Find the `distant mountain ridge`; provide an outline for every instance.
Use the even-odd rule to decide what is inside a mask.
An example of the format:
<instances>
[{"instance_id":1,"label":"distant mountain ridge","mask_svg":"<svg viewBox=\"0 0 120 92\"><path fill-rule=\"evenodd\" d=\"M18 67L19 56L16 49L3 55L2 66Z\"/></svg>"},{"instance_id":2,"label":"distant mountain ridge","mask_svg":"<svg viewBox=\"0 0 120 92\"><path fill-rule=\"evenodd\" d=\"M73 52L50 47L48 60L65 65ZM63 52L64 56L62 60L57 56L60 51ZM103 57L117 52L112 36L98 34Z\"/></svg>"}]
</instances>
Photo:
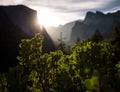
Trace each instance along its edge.
<instances>
[{"instance_id":1,"label":"distant mountain ridge","mask_svg":"<svg viewBox=\"0 0 120 92\"><path fill-rule=\"evenodd\" d=\"M96 13L90 12L87 13L85 19L81 22L76 22L73 28L72 27L71 40L75 42L78 37L81 39L88 39L93 35L97 28L100 32L101 32L104 38L105 38L109 37L109 33L112 29L112 28L116 23L119 27L120 25L120 11L114 12L116 13L111 13L103 14L102 12L96 11Z\"/></svg>"},{"instance_id":2,"label":"distant mountain ridge","mask_svg":"<svg viewBox=\"0 0 120 92\"><path fill-rule=\"evenodd\" d=\"M49 34L54 41L57 42L58 40L59 38L60 40L60 35L62 32L62 39L63 37L65 41L69 42L72 30L73 25L74 27L75 22L71 22L64 25L61 25L57 27L50 27L47 29Z\"/></svg>"},{"instance_id":3,"label":"distant mountain ridge","mask_svg":"<svg viewBox=\"0 0 120 92\"><path fill-rule=\"evenodd\" d=\"M109 13L105 14L99 11L94 12L96 13L92 12L87 12L85 17L84 20L81 21L79 20L72 22L70 22L60 27L54 29L50 28L52 29L50 31L55 33L55 34L51 36L53 37L55 35L54 39L58 39L58 38L60 34L61 31L62 33L64 38L69 38L66 40L67 39L63 40L67 43L65 44L71 44L75 43L78 38L87 40L88 39L95 33L96 29L98 29L102 34L104 38L108 38L109 37L109 33L111 30L113 26L113 25L118 24L116 25L120 26L120 10L117 11L113 13Z\"/></svg>"},{"instance_id":4,"label":"distant mountain ridge","mask_svg":"<svg viewBox=\"0 0 120 92\"><path fill-rule=\"evenodd\" d=\"M21 39L31 39L37 33L39 33L45 36L44 42L43 43L43 52L49 52L53 50L54 50L54 45L50 37L46 31L46 29L42 26L38 25L36 21L37 19L37 13L36 11L29 8L25 6L21 5L17 5L15 6L0 6L0 64L0 71L6 71L6 69L10 66L12 66L16 64L17 62L16 57L18 56L19 46Z\"/></svg>"}]
</instances>

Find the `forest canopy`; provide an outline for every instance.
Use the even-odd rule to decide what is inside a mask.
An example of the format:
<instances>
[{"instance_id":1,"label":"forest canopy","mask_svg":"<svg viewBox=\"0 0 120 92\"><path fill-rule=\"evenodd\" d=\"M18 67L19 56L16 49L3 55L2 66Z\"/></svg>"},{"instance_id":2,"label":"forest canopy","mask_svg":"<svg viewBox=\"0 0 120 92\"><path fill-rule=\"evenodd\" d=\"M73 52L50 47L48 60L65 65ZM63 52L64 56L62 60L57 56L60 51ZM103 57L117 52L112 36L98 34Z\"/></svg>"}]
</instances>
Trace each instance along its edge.
<instances>
[{"instance_id":1,"label":"forest canopy","mask_svg":"<svg viewBox=\"0 0 120 92\"><path fill-rule=\"evenodd\" d=\"M88 92L86 91L95 92L119 92L120 90L119 86L120 84L120 59L119 57L120 53L120 49L116 48L120 44L116 43L119 42L114 38L113 40L107 41L102 41L100 40L99 42L95 40L95 35L94 38L95 42L91 40L87 41L81 40L77 41L71 48L70 52L69 53L65 53L63 52L64 50L59 49L53 52L47 53L42 53L42 44L44 40L43 36L39 34L36 34L34 38L30 39L24 39L22 40L20 45L19 46L20 48L19 55L17 58L19 61L18 65L14 67L10 67L8 72L0 74L0 92Z\"/></svg>"}]
</instances>

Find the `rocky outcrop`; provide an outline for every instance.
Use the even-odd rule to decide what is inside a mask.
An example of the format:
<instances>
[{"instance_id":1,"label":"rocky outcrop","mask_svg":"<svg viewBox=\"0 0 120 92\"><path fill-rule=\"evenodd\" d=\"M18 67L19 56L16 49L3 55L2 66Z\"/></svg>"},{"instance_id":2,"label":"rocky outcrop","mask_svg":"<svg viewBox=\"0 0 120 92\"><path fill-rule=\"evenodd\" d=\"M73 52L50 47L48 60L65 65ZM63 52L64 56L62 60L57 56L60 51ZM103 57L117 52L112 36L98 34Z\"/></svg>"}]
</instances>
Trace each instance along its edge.
<instances>
[{"instance_id":1,"label":"rocky outcrop","mask_svg":"<svg viewBox=\"0 0 120 92\"><path fill-rule=\"evenodd\" d=\"M120 26L120 11L114 12L116 13L111 13L103 14L102 12L96 11L96 13L90 12L87 13L85 19L81 22L76 22L73 28L72 27L71 38L70 42L71 41L74 43L77 39L78 38L87 40L88 39L93 35L97 28L99 31L100 31L104 38L108 38L110 34L109 34L113 26L114 25L116 24Z\"/></svg>"},{"instance_id":2,"label":"rocky outcrop","mask_svg":"<svg viewBox=\"0 0 120 92\"><path fill-rule=\"evenodd\" d=\"M45 37L43 44L43 52L49 52L53 50L54 50L54 45L51 39L46 31L46 30L43 26L41 29L41 26L37 24L36 19L37 21L37 15L36 11L33 10L25 6L21 5L16 5L18 6L0 6L0 64L0 71L5 71L7 70L9 66L13 66L18 63L17 62L16 57L18 56L19 46L21 39L32 39L30 38L34 37L35 33L39 33L44 35Z\"/></svg>"}]
</instances>

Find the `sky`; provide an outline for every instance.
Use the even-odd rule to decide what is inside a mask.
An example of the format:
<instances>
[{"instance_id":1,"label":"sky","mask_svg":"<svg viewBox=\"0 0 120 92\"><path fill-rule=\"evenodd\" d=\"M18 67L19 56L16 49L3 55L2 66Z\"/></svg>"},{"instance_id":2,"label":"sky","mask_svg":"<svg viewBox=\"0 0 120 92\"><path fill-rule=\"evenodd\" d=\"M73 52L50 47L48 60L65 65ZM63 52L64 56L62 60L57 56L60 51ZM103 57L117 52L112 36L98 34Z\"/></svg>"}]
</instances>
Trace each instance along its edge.
<instances>
[{"instance_id":1,"label":"sky","mask_svg":"<svg viewBox=\"0 0 120 92\"><path fill-rule=\"evenodd\" d=\"M0 5L13 5L22 4L27 6L33 9L37 10L38 13L40 17L41 14L41 21L43 18L43 22L45 20L49 21L53 21L53 24L52 22L47 25L49 26L53 26L51 25L56 26L62 24L64 24L68 22L80 19L84 19L85 16L88 11L92 11L93 12L97 11L101 11L105 13L110 12L114 12L118 10L120 10L120 0L0 0ZM46 20L45 18L46 16Z\"/></svg>"}]
</instances>

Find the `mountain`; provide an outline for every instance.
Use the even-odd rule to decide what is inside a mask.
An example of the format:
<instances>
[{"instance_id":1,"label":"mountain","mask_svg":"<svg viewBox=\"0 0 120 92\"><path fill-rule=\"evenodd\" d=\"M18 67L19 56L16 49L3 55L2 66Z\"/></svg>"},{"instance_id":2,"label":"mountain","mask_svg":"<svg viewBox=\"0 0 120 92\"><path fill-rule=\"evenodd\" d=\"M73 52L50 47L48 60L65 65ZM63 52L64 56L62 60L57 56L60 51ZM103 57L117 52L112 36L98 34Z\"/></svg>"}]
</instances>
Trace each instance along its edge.
<instances>
[{"instance_id":1,"label":"mountain","mask_svg":"<svg viewBox=\"0 0 120 92\"><path fill-rule=\"evenodd\" d=\"M39 33L45 36L45 38L43 44L43 52L49 52L53 50L54 50L54 45L51 39L46 30L43 26L38 25L36 19L37 21L37 13L36 11L29 8L25 6L21 5L16 5L18 6L0 6L0 71L7 71L7 70L9 66L13 66L18 63L17 62L16 57L18 56L19 46L21 39L32 39L30 38L34 37L35 33Z\"/></svg>"},{"instance_id":2,"label":"mountain","mask_svg":"<svg viewBox=\"0 0 120 92\"><path fill-rule=\"evenodd\" d=\"M74 27L72 28L71 37L71 41L74 42L76 41L78 37L81 39L85 39L85 40L89 39L95 32L97 28L99 31L100 31L104 38L107 38L111 36L109 34L113 26L116 24L119 26L120 26L120 11L118 11L114 13L109 13L105 14L99 11L96 11L96 13L90 12L87 13L85 19L81 22L76 21Z\"/></svg>"},{"instance_id":3,"label":"mountain","mask_svg":"<svg viewBox=\"0 0 120 92\"><path fill-rule=\"evenodd\" d=\"M68 43L70 39L72 29L73 25L74 27L75 21L68 23L64 25L61 25L57 27L51 27L47 28L47 30L49 34L55 43L59 42L58 41L59 38L60 40L60 35L62 32L62 37L65 42Z\"/></svg>"},{"instance_id":4,"label":"mountain","mask_svg":"<svg viewBox=\"0 0 120 92\"><path fill-rule=\"evenodd\" d=\"M110 36L109 34L115 24L118 24L116 25L120 26L120 12L119 10L113 13L109 13L105 14L99 11L93 12L87 12L86 16L85 16L84 20L78 20L71 22L68 23L64 25L56 27L52 27L47 29L50 35L54 40L54 42L58 42L58 39L60 39L60 35L62 32L62 37L64 42L68 45L74 44L78 38L82 40L82 39L86 40L90 38L95 32L98 29L100 31L104 38L109 38Z\"/></svg>"}]
</instances>

